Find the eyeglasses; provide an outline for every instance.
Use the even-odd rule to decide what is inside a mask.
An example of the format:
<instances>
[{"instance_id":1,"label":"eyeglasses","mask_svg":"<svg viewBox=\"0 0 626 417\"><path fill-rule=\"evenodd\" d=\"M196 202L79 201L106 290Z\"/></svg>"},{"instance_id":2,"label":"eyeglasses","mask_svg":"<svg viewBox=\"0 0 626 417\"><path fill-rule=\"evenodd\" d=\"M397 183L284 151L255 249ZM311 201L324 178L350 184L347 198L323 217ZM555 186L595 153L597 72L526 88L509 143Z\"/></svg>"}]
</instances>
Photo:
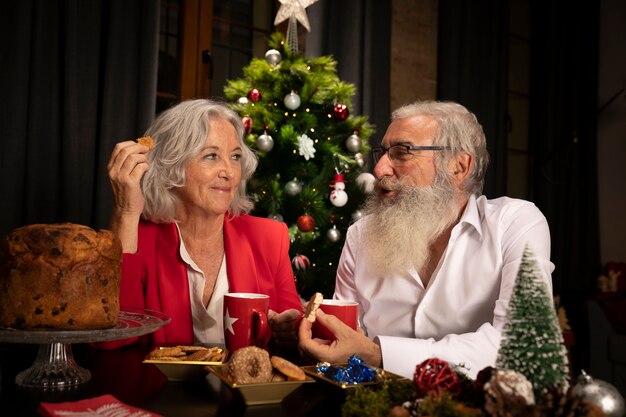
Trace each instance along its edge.
<instances>
[{"instance_id":1,"label":"eyeglasses","mask_svg":"<svg viewBox=\"0 0 626 417\"><path fill-rule=\"evenodd\" d=\"M416 146L412 145L396 144L387 148L380 146L372 148L371 152L375 165L386 153L393 164L399 165L412 159L415 155L410 151L419 151L426 150L439 151L452 149L448 146Z\"/></svg>"}]
</instances>

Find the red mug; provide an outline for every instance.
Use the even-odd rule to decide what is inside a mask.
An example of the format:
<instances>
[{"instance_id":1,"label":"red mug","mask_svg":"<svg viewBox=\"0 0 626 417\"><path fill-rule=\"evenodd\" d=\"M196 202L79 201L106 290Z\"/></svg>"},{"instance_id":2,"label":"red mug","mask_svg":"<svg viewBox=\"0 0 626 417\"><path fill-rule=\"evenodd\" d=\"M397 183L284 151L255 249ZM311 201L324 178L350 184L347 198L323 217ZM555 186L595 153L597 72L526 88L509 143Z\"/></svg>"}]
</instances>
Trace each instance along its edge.
<instances>
[{"instance_id":1,"label":"red mug","mask_svg":"<svg viewBox=\"0 0 626 417\"><path fill-rule=\"evenodd\" d=\"M358 323L358 303L353 301L328 299L324 299L320 305L319 309L323 311L324 313L336 316L340 320L356 331ZM312 333L313 337L328 340L335 340L335 336L331 331L316 320L312 325Z\"/></svg>"},{"instance_id":2,"label":"red mug","mask_svg":"<svg viewBox=\"0 0 626 417\"><path fill-rule=\"evenodd\" d=\"M224 330L225 346L231 354L238 349L244 347L253 345L267 350L267 345L271 336L271 330L268 322L267 315L269 307L269 295L250 293L228 293L224 295L223 309L224 313Z\"/></svg>"}]
</instances>

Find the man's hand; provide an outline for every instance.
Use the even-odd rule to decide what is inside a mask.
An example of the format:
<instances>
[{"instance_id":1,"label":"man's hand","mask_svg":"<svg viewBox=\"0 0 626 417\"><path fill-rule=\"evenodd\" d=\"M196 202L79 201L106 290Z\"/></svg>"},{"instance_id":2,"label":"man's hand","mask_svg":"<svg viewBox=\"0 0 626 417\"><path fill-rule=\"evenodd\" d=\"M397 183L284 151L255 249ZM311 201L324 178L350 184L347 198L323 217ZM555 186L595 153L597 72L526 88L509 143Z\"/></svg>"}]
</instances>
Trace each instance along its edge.
<instances>
[{"instance_id":1,"label":"man's hand","mask_svg":"<svg viewBox=\"0 0 626 417\"><path fill-rule=\"evenodd\" d=\"M323 325L335 334L336 339L332 341L312 338L312 323L307 320L302 320L299 327L299 349L302 355L318 361L323 361L331 363L338 363L347 362L350 356L357 355L368 365L376 367L380 367L382 363L382 354L379 346L368 338L360 328L356 331L345 324L339 319L333 315L325 314L321 309L317 311L316 318Z\"/></svg>"},{"instance_id":2,"label":"man's hand","mask_svg":"<svg viewBox=\"0 0 626 417\"><path fill-rule=\"evenodd\" d=\"M298 344L298 326L302 317L302 313L295 309L286 310L281 313L278 313L270 309L268 312L268 319L275 344L279 347L288 348L296 348Z\"/></svg>"}]
</instances>

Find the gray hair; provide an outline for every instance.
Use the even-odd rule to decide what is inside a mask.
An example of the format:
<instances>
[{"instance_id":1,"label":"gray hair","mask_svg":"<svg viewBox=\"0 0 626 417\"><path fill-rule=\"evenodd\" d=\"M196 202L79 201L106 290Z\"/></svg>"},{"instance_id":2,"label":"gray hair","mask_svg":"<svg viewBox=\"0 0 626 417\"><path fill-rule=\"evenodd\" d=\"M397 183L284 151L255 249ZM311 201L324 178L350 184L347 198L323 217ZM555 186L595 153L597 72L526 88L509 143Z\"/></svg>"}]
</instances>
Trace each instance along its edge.
<instances>
[{"instance_id":1,"label":"gray hair","mask_svg":"<svg viewBox=\"0 0 626 417\"><path fill-rule=\"evenodd\" d=\"M211 120L224 119L231 123L236 130L242 152L241 160L242 174L241 182L228 211L234 216L249 212L253 207L253 203L246 194L246 184L256 169L258 162L257 156L244 142L244 127L240 117L223 103L204 99L197 99L182 102L162 112L154 121L144 135L153 137L154 147L148 154L149 168L142 179L142 189L145 201L143 215L148 220L165 223L175 221L177 197L173 191L185 184L185 169L187 162L203 148L211 128Z\"/></svg>"},{"instance_id":2,"label":"gray hair","mask_svg":"<svg viewBox=\"0 0 626 417\"><path fill-rule=\"evenodd\" d=\"M469 176L462 185L463 191L469 195L473 194L480 195L483 188L485 175L489 162L489 155L487 150L485 134L475 115L462 105L452 102L426 101L420 101L403 106L392 112L392 121L420 115L433 117L437 123L438 127L433 140L433 145L446 146L451 147L450 151L441 153L437 158L437 168L441 171L454 156L463 150L474 157L474 166Z\"/></svg>"}]
</instances>

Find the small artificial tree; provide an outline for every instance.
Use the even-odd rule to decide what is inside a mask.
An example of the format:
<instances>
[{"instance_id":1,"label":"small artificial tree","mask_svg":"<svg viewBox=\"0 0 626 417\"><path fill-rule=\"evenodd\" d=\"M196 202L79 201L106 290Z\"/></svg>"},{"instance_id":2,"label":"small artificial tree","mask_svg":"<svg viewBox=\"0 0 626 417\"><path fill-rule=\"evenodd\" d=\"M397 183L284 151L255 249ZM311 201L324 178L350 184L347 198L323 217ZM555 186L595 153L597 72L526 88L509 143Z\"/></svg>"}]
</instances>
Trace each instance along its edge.
<instances>
[{"instance_id":1,"label":"small artificial tree","mask_svg":"<svg viewBox=\"0 0 626 417\"><path fill-rule=\"evenodd\" d=\"M291 238L291 250L299 293L306 298L318 290L328 297L333 295L336 270L347 227L362 214L358 209L364 200L365 190L373 187L373 175L362 172L369 148L368 139L374 131L366 116L352 115L351 99L356 92L355 85L339 80L336 71L337 62L330 56L305 57L292 47L287 48L281 33L273 33L268 42L269 48L264 59L254 58L243 70L243 78L228 80L224 93L231 107L241 115L246 129L246 141L259 157L259 166L247 189L256 201L254 214L283 221L288 225Z\"/></svg>"},{"instance_id":2,"label":"small artificial tree","mask_svg":"<svg viewBox=\"0 0 626 417\"><path fill-rule=\"evenodd\" d=\"M568 356L551 295L546 284L541 278L541 272L538 268L531 249L527 244L524 252L507 312L506 321L502 333L502 338L495 366L500 369L510 369L522 374L532 383L536 396L549 387L559 387L565 390L568 386Z\"/></svg>"}]
</instances>

